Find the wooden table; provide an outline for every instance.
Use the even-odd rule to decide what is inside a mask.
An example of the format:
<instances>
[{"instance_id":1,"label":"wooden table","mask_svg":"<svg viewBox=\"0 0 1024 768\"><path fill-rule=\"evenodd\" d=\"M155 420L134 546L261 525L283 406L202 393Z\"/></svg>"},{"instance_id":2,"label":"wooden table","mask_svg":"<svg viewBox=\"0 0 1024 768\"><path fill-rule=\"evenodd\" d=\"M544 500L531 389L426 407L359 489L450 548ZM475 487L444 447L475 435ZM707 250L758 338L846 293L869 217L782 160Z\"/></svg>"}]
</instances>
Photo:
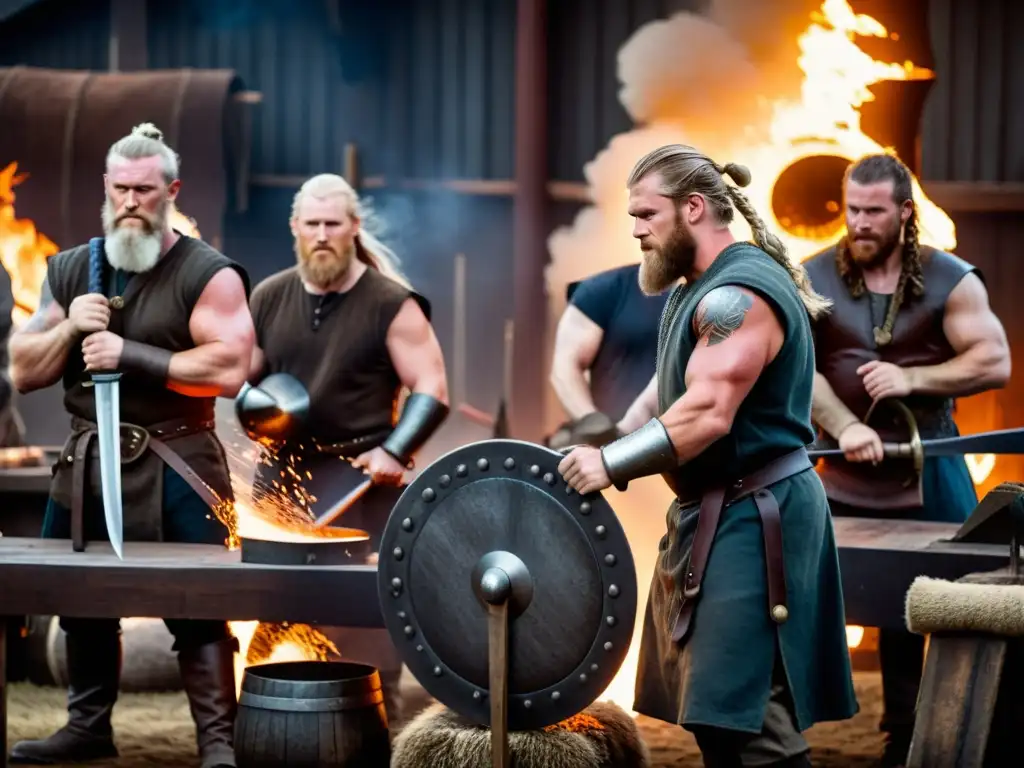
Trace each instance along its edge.
<instances>
[{"instance_id":1,"label":"wooden table","mask_svg":"<svg viewBox=\"0 0 1024 768\"><path fill-rule=\"evenodd\" d=\"M377 595L376 566L275 566L240 563L240 552L207 545L127 543L124 561L118 560L107 543L90 543L84 553L74 553L68 541L0 537L0 615L68 615L88 617L130 616L135 617L284 621L355 627L383 627ZM1007 565L1008 546L949 543L959 526L955 524L835 518L848 623L878 627L903 627L904 595L915 577L923 575L952 580L971 572L994 570ZM3 625L0 621L0 768L7 764Z\"/></svg>"},{"instance_id":2,"label":"wooden table","mask_svg":"<svg viewBox=\"0 0 1024 768\"><path fill-rule=\"evenodd\" d=\"M0 619L6 616L41 615L92 617L134 617L282 621L336 626L382 628L384 624L377 600L376 565L330 566L279 566L241 563L240 552L217 546L159 543L126 543L124 561L119 560L108 543L90 542L85 552L74 553L69 541L0 537ZM4 622L0 620L0 768L7 765L6 671Z\"/></svg>"}]
</instances>

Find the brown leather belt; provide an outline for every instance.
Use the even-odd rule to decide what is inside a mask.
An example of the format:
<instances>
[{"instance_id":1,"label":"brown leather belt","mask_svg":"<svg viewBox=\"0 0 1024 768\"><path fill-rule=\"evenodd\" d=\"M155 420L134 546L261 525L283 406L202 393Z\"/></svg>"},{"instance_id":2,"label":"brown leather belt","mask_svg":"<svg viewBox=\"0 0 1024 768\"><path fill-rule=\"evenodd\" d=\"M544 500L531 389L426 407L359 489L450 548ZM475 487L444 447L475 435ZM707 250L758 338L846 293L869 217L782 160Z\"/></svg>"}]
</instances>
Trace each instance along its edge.
<instances>
[{"instance_id":1,"label":"brown leather belt","mask_svg":"<svg viewBox=\"0 0 1024 768\"><path fill-rule=\"evenodd\" d=\"M354 458L363 453L378 447L385 442L391 434L391 430L384 430L344 441L326 444L313 441L317 452L345 458Z\"/></svg>"},{"instance_id":2,"label":"brown leather belt","mask_svg":"<svg viewBox=\"0 0 1024 768\"><path fill-rule=\"evenodd\" d=\"M766 557L769 612L774 621L781 624L788 619L780 510L776 499L768 487L782 480L814 467L804 447L772 461L758 470L728 486L722 485L710 489L701 496L697 525L691 549L690 561L684 582L682 603L673 627L672 640L679 644L688 633L695 604L700 593L704 574L723 507L752 495L761 519Z\"/></svg>"},{"instance_id":3,"label":"brown leather belt","mask_svg":"<svg viewBox=\"0 0 1024 768\"><path fill-rule=\"evenodd\" d=\"M213 510L221 501L191 468L164 440L176 438L203 431L212 431L215 427L215 419L198 421L182 419L177 419L158 423L147 428L125 422L121 423L121 448L123 464L131 464L150 449L181 476ZM71 531L74 551L83 552L85 547L84 526L84 504L87 461L92 442L97 436L96 423L75 417L72 428L80 432L65 460L73 463L72 485Z\"/></svg>"}]
</instances>

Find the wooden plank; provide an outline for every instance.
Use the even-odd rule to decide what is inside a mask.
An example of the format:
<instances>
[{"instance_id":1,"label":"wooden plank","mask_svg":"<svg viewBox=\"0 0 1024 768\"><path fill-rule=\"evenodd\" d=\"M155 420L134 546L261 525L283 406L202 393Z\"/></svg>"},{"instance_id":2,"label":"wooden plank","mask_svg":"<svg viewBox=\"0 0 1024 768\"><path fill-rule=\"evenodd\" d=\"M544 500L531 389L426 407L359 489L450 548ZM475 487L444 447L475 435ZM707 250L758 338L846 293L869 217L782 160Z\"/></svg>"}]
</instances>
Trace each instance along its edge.
<instances>
[{"instance_id":1,"label":"wooden plank","mask_svg":"<svg viewBox=\"0 0 1024 768\"><path fill-rule=\"evenodd\" d=\"M983 765L998 694L1007 647L1006 639L982 635L955 635L934 634L929 639L911 748L906 768L964 768Z\"/></svg>"},{"instance_id":2,"label":"wooden plank","mask_svg":"<svg viewBox=\"0 0 1024 768\"><path fill-rule=\"evenodd\" d=\"M157 543L128 543L123 562L116 557L107 543L90 543L83 553L72 553L70 541L0 537L0 615L46 614L91 617L126 616L173 618L284 621L341 626L383 628L383 622L377 597L376 568L373 564L345 566L274 566L240 562L240 552L213 545Z\"/></svg>"},{"instance_id":3,"label":"wooden plank","mask_svg":"<svg viewBox=\"0 0 1024 768\"><path fill-rule=\"evenodd\" d=\"M1010 182L950 182L924 181L921 186L932 202L949 213L966 213L1017 212L1024 211L1024 183ZM471 179L393 178L375 176L364 179L364 187L403 190L407 189L446 190L469 195L500 196L513 196L516 192L516 181L507 179ZM550 180L546 182L547 196L553 200L589 204L592 200L589 187L581 182ZM251 176L251 183L256 186L271 187L298 188L308 177L270 174L260 174Z\"/></svg>"}]
</instances>

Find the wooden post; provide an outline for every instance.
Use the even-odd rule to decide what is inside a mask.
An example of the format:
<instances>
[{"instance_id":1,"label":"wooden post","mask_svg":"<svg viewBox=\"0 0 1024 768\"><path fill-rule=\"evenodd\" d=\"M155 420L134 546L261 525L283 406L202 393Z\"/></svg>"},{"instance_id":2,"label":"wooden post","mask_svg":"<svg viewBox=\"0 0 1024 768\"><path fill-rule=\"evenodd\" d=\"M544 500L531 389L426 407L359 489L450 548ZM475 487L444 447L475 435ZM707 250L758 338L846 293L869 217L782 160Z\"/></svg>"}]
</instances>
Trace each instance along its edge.
<instances>
[{"instance_id":1,"label":"wooden post","mask_svg":"<svg viewBox=\"0 0 1024 768\"><path fill-rule=\"evenodd\" d=\"M148 70L147 21L147 3L136 0L110 0L110 24L108 58L108 67L111 72Z\"/></svg>"},{"instance_id":2,"label":"wooden post","mask_svg":"<svg viewBox=\"0 0 1024 768\"><path fill-rule=\"evenodd\" d=\"M513 355L512 395L509 407L512 418L511 433L518 439L541 442L544 414L545 361L539 351L544 348L547 315L544 273L547 250L546 192L547 172L547 80L546 0L518 0L517 17L515 107L515 193L513 209L513 244L514 326L516 330Z\"/></svg>"},{"instance_id":3,"label":"wooden post","mask_svg":"<svg viewBox=\"0 0 1024 768\"><path fill-rule=\"evenodd\" d=\"M359 181L358 162L358 155L355 143L346 143L344 150L344 169L343 174L345 179L353 189L358 190L360 185Z\"/></svg>"},{"instance_id":4,"label":"wooden post","mask_svg":"<svg viewBox=\"0 0 1024 768\"><path fill-rule=\"evenodd\" d=\"M455 255L454 263L453 310L453 328L452 385L451 400L456 407L465 403L467 398L466 379L467 324L466 305L466 256L460 253Z\"/></svg>"}]
</instances>

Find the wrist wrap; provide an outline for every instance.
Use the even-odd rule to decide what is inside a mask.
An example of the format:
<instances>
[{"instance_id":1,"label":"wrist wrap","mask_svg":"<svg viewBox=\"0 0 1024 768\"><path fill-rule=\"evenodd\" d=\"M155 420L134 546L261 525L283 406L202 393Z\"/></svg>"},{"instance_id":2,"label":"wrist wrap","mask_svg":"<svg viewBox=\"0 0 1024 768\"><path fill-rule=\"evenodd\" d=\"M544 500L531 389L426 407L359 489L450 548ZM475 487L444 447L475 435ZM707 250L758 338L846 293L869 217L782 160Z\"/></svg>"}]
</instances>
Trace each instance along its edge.
<instances>
[{"instance_id":1,"label":"wrist wrap","mask_svg":"<svg viewBox=\"0 0 1024 768\"><path fill-rule=\"evenodd\" d=\"M653 418L639 429L601 448L602 459L609 478L617 489L624 491L630 480L641 477L673 471L677 468L679 463L668 433L663 423L658 418Z\"/></svg>"},{"instance_id":2,"label":"wrist wrap","mask_svg":"<svg viewBox=\"0 0 1024 768\"><path fill-rule=\"evenodd\" d=\"M146 344L126 339L123 343L123 347L120 359L120 366L123 370L142 373L152 377L162 384L167 381L172 353L170 351Z\"/></svg>"},{"instance_id":3,"label":"wrist wrap","mask_svg":"<svg viewBox=\"0 0 1024 768\"><path fill-rule=\"evenodd\" d=\"M415 453L429 438L443 422L449 413L449 407L430 395L414 392L407 399L401 416L393 431L381 446L383 450L392 456L406 467Z\"/></svg>"}]
</instances>

